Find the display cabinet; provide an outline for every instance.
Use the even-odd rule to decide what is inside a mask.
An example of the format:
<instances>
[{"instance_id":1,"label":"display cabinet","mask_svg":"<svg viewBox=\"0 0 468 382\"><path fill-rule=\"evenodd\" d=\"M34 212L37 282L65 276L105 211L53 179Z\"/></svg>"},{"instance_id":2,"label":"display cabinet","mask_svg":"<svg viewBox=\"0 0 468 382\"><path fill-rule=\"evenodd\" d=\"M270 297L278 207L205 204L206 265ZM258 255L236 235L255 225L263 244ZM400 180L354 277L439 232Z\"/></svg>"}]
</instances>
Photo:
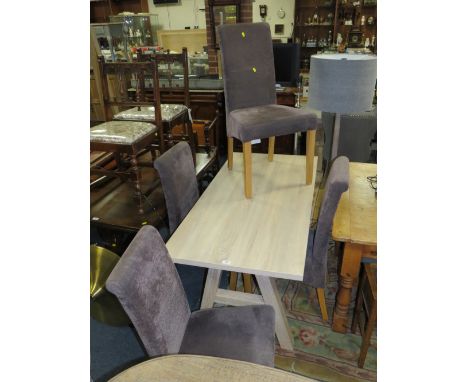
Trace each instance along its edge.
<instances>
[{"instance_id":1,"label":"display cabinet","mask_svg":"<svg viewBox=\"0 0 468 382\"><path fill-rule=\"evenodd\" d=\"M118 22L123 24L123 33L128 43L128 48L136 48L144 46L153 46L157 44L156 29L158 22L157 15L149 13L140 13L136 14L130 13L124 13L122 14L109 16L110 22Z\"/></svg>"},{"instance_id":2,"label":"display cabinet","mask_svg":"<svg viewBox=\"0 0 468 382\"><path fill-rule=\"evenodd\" d=\"M295 42L301 45L301 70L307 73L310 63L310 56L328 50L336 50L338 45L357 48L367 48L376 53L376 44L377 28L376 24L377 8L377 0L296 0L294 38Z\"/></svg>"},{"instance_id":3,"label":"display cabinet","mask_svg":"<svg viewBox=\"0 0 468 382\"><path fill-rule=\"evenodd\" d=\"M336 0L296 0L295 15L294 39L296 43L300 44L301 48L301 69L308 70L310 62L310 56L331 47L334 42L334 28L336 20Z\"/></svg>"},{"instance_id":4,"label":"display cabinet","mask_svg":"<svg viewBox=\"0 0 468 382\"><path fill-rule=\"evenodd\" d=\"M106 61L112 61L127 60L128 58L125 48L125 44L123 30L123 23L119 22L112 23L96 23L90 25L92 37L96 42L96 46L100 49L96 54L104 56Z\"/></svg>"},{"instance_id":5,"label":"display cabinet","mask_svg":"<svg viewBox=\"0 0 468 382\"><path fill-rule=\"evenodd\" d=\"M199 76L204 76L208 75L209 71L208 54L204 53L196 53L198 54L193 54L188 56L189 66L189 73L190 75Z\"/></svg>"},{"instance_id":6,"label":"display cabinet","mask_svg":"<svg viewBox=\"0 0 468 382\"><path fill-rule=\"evenodd\" d=\"M355 48L367 48L375 53L377 42L377 0L362 0L358 1L340 0L337 6L337 18L335 30L336 34L340 33L344 42L348 47Z\"/></svg>"}]
</instances>

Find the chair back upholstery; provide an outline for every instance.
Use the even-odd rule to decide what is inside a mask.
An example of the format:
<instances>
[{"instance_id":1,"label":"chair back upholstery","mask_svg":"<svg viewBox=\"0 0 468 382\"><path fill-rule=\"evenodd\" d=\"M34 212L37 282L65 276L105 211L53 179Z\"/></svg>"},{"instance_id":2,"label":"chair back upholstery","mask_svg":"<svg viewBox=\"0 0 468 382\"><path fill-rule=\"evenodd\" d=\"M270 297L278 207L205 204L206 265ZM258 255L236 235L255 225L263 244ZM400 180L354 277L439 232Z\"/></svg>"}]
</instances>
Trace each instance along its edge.
<instances>
[{"instance_id":1,"label":"chair back upholstery","mask_svg":"<svg viewBox=\"0 0 468 382\"><path fill-rule=\"evenodd\" d=\"M236 109L273 104L276 104L275 75L273 49L271 34L269 24L265 23L241 23L239 24L225 24L217 27L219 35L222 58L223 74L226 110L226 115Z\"/></svg>"},{"instance_id":2,"label":"chair back upholstery","mask_svg":"<svg viewBox=\"0 0 468 382\"><path fill-rule=\"evenodd\" d=\"M154 165L159 174L165 198L169 222L170 235L174 232L199 198L199 191L194 164L190 147L187 142L179 142L155 160Z\"/></svg>"},{"instance_id":3,"label":"chair back upholstery","mask_svg":"<svg viewBox=\"0 0 468 382\"><path fill-rule=\"evenodd\" d=\"M117 297L134 325L150 357L160 355L178 353L190 315L190 310L181 281L162 239L157 230L151 226L144 226L139 231L122 256L110 275L106 283L106 288Z\"/></svg>"},{"instance_id":4,"label":"chair back upholstery","mask_svg":"<svg viewBox=\"0 0 468 382\"><path fill-rule=\"evenodd\" d=\"M327 257L330 232L332 228L333 219L341 196L349 187L349 158L342 156L336 158L332 164L328 177L326 181L324 194L317 223L316 229L310 231L307 247L307 253L304 271L304 282L311 285L316 288L324 288L326 283L327 265Z\"/></svg>"}]
</instances>

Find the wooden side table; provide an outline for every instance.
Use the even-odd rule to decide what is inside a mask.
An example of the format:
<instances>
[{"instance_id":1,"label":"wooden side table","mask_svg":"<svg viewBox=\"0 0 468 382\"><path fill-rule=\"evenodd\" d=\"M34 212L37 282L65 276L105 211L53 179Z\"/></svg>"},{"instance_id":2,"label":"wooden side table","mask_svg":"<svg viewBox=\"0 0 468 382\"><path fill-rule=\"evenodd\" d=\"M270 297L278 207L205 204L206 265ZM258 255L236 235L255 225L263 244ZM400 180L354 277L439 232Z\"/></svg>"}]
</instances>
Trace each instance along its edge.
<instances>
[{"instance_id":1,"label":"wooden side table","mask_svg":"<svg viewBox=\"0 0 468 382\"><path fill-rule=\"evenodd\" d=\"M377 174L377 164L351 162L350 165L349 190L342 194L333 222L332 235L333 240L344 243L343 259L340 274L340 286L337 294L332 326L334 332L346 333L348 328L348 311L351 299L351 292L354 281L358 279L362 257L374 257L377 249L377 201L374 190L371 186L367 178Z\"/></svg>"},{"instance_id":2,"label":"wooden side table","mask_svg":"<svg viewBox=\"0 0 468 382\"><path fill-rule=\"evenodd\" d=\"M377 318L377 267L375 263L370 264L365 264L362 274L358 290L356 305L354 315L351 331L355 334L358 324L362 337L362 341L360 355L358 361L358 365L361 369L364 364L367 353L370 343L370 339L376 324ZM365 317L361 317L363 312Z\"/></svg>"}]
</instances>

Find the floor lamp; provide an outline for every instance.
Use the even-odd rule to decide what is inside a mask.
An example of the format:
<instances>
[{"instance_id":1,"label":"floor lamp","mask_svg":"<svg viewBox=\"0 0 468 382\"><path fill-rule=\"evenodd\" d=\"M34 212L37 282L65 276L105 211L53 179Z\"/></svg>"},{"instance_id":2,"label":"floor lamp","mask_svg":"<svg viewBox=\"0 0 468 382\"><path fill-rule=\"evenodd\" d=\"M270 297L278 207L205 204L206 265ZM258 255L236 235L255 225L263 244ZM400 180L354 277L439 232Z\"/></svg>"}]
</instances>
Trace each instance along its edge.
<instances>
[{"instance_id":1,"label":"floor lamp","mask_svg":"<svg viewBox=\"0 0 468 382\"><path fill-rule=\"evenodd\" d=\"M377 75L377 57L373 55L349 54L322 54L311 56L310 61L309 92L308 107L325 112L336 113L334 124L331 160L337 156L339 139L341 114L357 113L371 110Z\"/></svg>"}]
</instances>

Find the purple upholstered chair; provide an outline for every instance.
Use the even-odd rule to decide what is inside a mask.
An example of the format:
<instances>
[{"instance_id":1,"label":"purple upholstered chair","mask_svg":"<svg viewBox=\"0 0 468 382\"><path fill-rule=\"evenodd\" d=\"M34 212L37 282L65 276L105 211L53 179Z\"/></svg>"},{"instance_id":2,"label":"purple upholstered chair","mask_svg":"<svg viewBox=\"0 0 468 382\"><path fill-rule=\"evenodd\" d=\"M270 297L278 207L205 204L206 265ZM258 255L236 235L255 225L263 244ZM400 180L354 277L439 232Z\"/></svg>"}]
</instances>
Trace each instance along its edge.
<instances>
[{"instance_id":1,"label":"purple upholstered chair","mask_svg":"<svg viewBox=\"0 0 468 382\"><path fill-rule=\"evenodd\" d=\"M306 168L306 183L310 184L312 180L315 138L316 117L312 112L276 104L275 74L271 32L268 23L242 23L240 24L225 24L218 27L222 57L228 143L228 169L231 170L233 165L233 137L243 142L244 166L244 190L246 198L252 198L251 140L269 137L268 161L273 161L275 136L290 134L298 132L307 131Z\"/></svg>"},{"instance_id":2,"label":"purple upholstered chair","mask_svg":"<svg viewBox=\"0 0 468 382\"><path fill-rule=\"evenodd\" d=\"M328 243L335 213L340 199L343 192L347 191L349 184L349 161L347 157L341 156L336 158L332 164L328 177L326 181L324 194L316 226L312 228L309 234L303 281L316 289L323 320L327 322L328 316L325 301L324 289L326 284Z\"/></svg>"},{"instance_id":3,"label":"purple upholstered chair","mask_svg":"<svg viewBox=\"0 0 468 382\"><path fill-rule=\"evenodd\" d=\"M154 165L159 174L165 198L169 222L170 235L174 232L199 198L199 193L198 186L191 148L187 142L179 142L155 160Z\"/></svg>"},{"instance_id":4,"label":"purple upholstered chair","mask_svg":"<svg viewBox=\"0 0 468 382\"><path fill-rule=\"evenodd\" d=\"M266 305L215 308L199 310L191 313L179 276L162 239L157 230L151 226L144 226L137 234L106 281L106 288L118 298L135 327L150 357L177 353L213 356L251 362L272 367L274 363L275 320L273 307Z\"/></svg>"},{"instance_id":5,"label":"purple upholstered chair","mask_svg":"<svg viewBox=\"0 0 468 382\"><path fill-rule=\"evenodd\" d=\"M155 160L154 165L159 174L166 202L169 224L170 236L174 232L195 204L199 197L198 185L196 177L196 173L188 143L184 142L179 142ZM252 276L247 274L243 274L244 280L244 291L248 293L252 293ZM237 272L230 272L230 288L236 291L237 277Z\"/></svg>"}]
</instances>

